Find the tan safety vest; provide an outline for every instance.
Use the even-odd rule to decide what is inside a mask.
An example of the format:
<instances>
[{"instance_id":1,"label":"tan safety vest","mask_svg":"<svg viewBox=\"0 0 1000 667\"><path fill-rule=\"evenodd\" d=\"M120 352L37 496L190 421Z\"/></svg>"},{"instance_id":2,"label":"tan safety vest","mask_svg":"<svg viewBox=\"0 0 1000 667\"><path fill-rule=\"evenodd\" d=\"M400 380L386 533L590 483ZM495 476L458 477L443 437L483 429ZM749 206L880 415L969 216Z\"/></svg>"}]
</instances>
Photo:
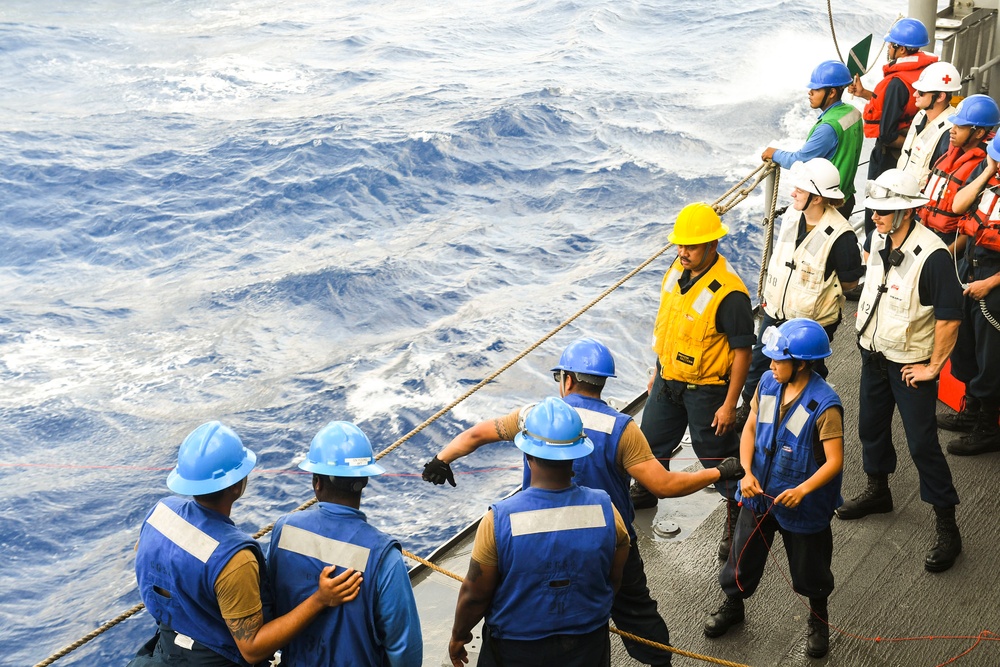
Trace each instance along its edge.
<instances>
[{"instance_id":1,"label":"tan safety vest","mask_svg":"<svg viewBox=\"0 0 1000 667\"><path fill-rule=\"evenodd\" d=\"M780 229L770 260L764 285L762 305L766 313L776 320L784 320L800 317L813 319L824 327L839 320L845 299L836 270L826 279L826 265L835 241L846 232L854 230L835 208L828 206L818 224L808 233L799 246L795 246L801 213L790 206L782 219Z\"/></svg>"},{"instance_id":2,"label":"tan safety vest","mask_svg":"<svg viewBox=\"0 0 1000 667\"><path fill-rule=\"evenodd\" d=\"M926 184L931 168L931 161L934 152L942 136L949 131L952 125L950 117L955 111L954 107L948 105L933 121L929 121L919 134L915 130L926 116L926 112L922 110L918 111L909 128L901 150L901 154L896 167L902 169L918 180L921 190Z\"/></svg>"},{"instance_id":3,"label":"tan safety vest","mask_svg":"<svg viewBox=\"0 0 1000 667\"><path fill-rule=\"evenodd\" d=\"M911 363L930 359L933 350L936 324L933 305L921 305L919 294L919 279L926 260L934 251L947 247L938 236L918 222L913 221L914 228L901 246L902 260L899 265L890 267L887 277L883 271L883 261L878 252L885 247L886 237L880 234L873 235L864 286L859 302L856 325L859 332L864 327L859 343L864 349L882 352L889 360L899 363ZM867 326L879 288L884 282L886 288Z\"/></svg>"},{"instance_id":4,"label":"tan safety vest","mask_svg":"<svg viewBox=\"0 0 1000 667\"><path fill-rule=\"evenodd\" d=\"M716 330L716 317L719 306L727 294L737 291L750 296L744 283L721 254L715 264L683 295L678 285L683 269L676 259L662 281L661 300L654 329L653 349L658 356L661 366L661 374L664 379L703 385L719 385L727 383L735 354L729 347L727 336Z\"/></svg>"}]
</instances>

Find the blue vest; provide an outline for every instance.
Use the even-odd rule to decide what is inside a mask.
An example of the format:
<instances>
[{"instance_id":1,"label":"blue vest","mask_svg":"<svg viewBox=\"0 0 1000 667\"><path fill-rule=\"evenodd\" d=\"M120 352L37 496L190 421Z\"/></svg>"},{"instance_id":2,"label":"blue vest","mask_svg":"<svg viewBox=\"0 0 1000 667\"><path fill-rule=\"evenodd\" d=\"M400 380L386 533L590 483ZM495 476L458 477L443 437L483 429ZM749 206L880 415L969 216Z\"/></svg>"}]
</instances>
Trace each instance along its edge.
<instances>
[{"instance_id":1,"label":"blue vest","mask_svg":"<svg viewBox=\"0 0 1000 667\"><path fill-rule=\"evenodd\" d=\"M147 516L142 526L136 556L136 575L142 600L155 621L174 631L183 634L239 665L246 665L221 614L214 588L216 579L230 559L240 550L249 548L258 559L262 575L265 571L263 555L257 542L238 528L231 519L200 505L196 501L170 496L160 501ZM170 593L169 598L157 592L156 588Z\"/></svg>"},{"instance_id":2,"label":"blue vest","mask_svg":"<svg viewBox=\"0 0 1000 667\"><path fill-rule=\"evenodd\" d=\"M529 488L492 506L498 557L499 581L485 619L493 637L502 639L535 640L558 634L583 634L595 631L608 623L613 599L613 590L610 576L616 541L613 507L607 492L574 486L558 491Z\"/></svg>"},{"instance_id":3,"label":"blue vest","mask_svg":"<svg viewBox=\"0 0 1000 667\"><path fill-rule=\"evenodd\" d=\"M364 580L358 597L352 602L323 611L282 650L282 664L288 667L358 665L389 665L388 657L375 632L375 613L378 593L376 574L389 549L400 549L399 542L368 524L363 513L357 510L320 502L317 509L285 515L276 522L268 555L268 567L278 615L287 613L315 592L321 570L328 565L337 565L336 575L350 567L363 573Z\"/></svg>"},{"instance_id":4,"label":"blue vest","mask_svg":"<svg viewBox=\"0 0 1000 667\"><path fill-rule=\"evenodd\" d=\"M619 441L623 432L632 418L612 408L602 400L571 393L562 400L577 409L583 421L585 433L592 441L595 449L590 455L575 460L573 466L575 474L573 482L579 486L603 490L607 492L626 525L632 542L637 541L633 525L635 513L629 493L631 478L627 473L619 470L617 462ZM530 487L530 471L525 461L522 488Z\"/></svg>"},{"instance_id":5,"label":"blue vest","mask_svg":"<svg viewBox=\"0 0 1000 667\"><path fill-rule=\"evenodd\" d=\"M752 471L766 495L745 500L758 514L769 510L783 529L802 534L816 533L828 526L835 510L843 503L840 493L842 473L822 487L805 496L798 507L790 508L773 503L772 499L787 489L796 487L815 473L819 467L814 452L817 417L832 406L842 406L838 394L814 371L807 385L779 425L782 385L775 381L771 371L766 371L759 382L759 408Z\"/></svg>"}]
</instances>

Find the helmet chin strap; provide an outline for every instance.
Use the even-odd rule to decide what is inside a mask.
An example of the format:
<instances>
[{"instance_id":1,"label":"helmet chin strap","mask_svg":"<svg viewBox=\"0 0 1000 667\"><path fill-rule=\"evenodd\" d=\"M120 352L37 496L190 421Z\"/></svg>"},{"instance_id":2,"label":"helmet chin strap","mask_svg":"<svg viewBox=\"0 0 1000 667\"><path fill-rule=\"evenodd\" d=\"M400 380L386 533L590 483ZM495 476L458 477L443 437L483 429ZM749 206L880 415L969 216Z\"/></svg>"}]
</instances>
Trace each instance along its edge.
<instances>
[{"instance_id":1,"label":"helmet chin strap","mask_svg":"<svg viewBox=\"0 0 1000 667\"><path fill-rule=\"evenodd\" d=\"M890 230L890 234L895 233L899 229L902 224L905 212L904 210L897 210L893 216L893 221Z\"/></svg>"}]
</instances>

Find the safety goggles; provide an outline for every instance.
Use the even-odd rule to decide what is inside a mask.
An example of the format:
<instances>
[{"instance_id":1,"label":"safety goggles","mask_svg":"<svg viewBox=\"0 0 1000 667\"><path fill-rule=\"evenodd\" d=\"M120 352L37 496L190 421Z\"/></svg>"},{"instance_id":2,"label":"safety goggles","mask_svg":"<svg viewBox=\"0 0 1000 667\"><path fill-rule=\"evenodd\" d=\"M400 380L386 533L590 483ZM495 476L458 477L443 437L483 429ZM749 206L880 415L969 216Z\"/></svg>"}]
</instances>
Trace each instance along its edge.
<instances>
[{"instance_id":1,"label":"safety goggles","mask_svg":"<svg viewBox=\"0 0 1000 667\"><path fill-rule=\"evenodd\" d=\"M788 354L788 339L774 326L769 326L763 333L761 339L765 349L773 353Z\"/></svg>"},{"instance_id":2,"label":"safety goggles","mask_svg":"<svg viewBox=\"0 0 1000 667\"><path fill-rule=\"evenodd\" d=\"M895 192L873 181L869 181L866 187L866 195L868 198L879 199L885 199L900 196Z\"/></svg>"}]
</instances>

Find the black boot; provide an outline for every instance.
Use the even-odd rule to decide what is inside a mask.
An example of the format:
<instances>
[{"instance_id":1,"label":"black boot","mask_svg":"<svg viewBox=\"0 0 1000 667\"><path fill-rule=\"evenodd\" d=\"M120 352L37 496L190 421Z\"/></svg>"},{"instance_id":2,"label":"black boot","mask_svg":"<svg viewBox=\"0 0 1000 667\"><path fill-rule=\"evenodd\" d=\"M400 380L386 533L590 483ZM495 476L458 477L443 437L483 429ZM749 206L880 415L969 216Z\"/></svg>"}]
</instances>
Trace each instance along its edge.
<instances>
[{"instance_id":1,"label":"black boot","mask_svg":"<svg viewBox=\"0 0 1000 667\"><path fill-rule=\"evenodd\" d=\"M704 626L704 633L706 637L712 638L716 638L725 634L732 626L743 622L745 617L744 610L744 603L742 598L727 595L727 599L716 612L710 615Z\"/></svg>"},{"instance_id":2,"label":"black boot","mask_svg":"<svg viewBox=\"0 0 1000 667\"><path fill-rule=\"evenodd\" d=\"M925 556L925 569L929 572L938 573L950 569L962 550L962 542L955 516L955 507L938 507L934 506L936 518L936 538L935 543Z\"/></svg>"},{"instance_id":3,"label":"black boot","mask_svg":"<svg viewBox=\"0 0 1000 667\"><path fill-rule=\"evenodd\" d=\"M984 400L981 404L981 408L977 415L975 426L968 435L964 436L953 442L948 444L947 451L952 454L962 456L972 456L980 454L1000 451L1000 404Z\"/></svg>"},{"instance_id":4,"label":"black boot","mask_svg":"<svg viewBox=\"0 0 1000 667\"><path fill-rule=\"evenodd\" d=\"M657 507L659 499L651 492L635 480L630 489L630 497L635 510L653 508Z\"/></svg>"},{"instance_id":5,"label":"black boot","mask_svg":"<svg viewBox=\"0 0 1000 667\"><path fill-rule=\"evenodd\" d=\"M806 653L813 658L821 658L827 654L829 647L829 632L827 598L810 598L811 613L808 620L808 632L806 644Z\"/></svg>"},{"instance_id":6,"label":"black boot","mask_svg":"<svg viewBox=\"0 0 1000 667\"><path fill-rule=\"evenodd\" d=\"M892 512L893 508L892 496L888 484L888 475L873 475L869 474L867 487L860 495L845 503L836 510L837 517L842 520L850 520L862 518L871 514Z\"/></svg>"},{"instance_id":7,"label":"black boot","mask_svg":"<svg viewBox=\"0 0 1000 667\"><path fill-rule=\"evenodd\" d=\"M728 559L731 548L733 534L740 509L738 502L734 500L726 500L726 512L722 535L718 548L718 555L719 559L724 561Z\"/></svg>"},{"instance_id":8,"label":"black boot","mask_svg":"<svg viewBox=\"0 0 1000 667\"><path fill-rule=\"evenodd\" d=\"M967 433L973 430L977 422L978 416L982 408L981 401L978 399L967 394L962 398L961 409L957 414L946 414L937 416L937 424L938 428L950 431Z\"/></svg>"}]
</instances>

